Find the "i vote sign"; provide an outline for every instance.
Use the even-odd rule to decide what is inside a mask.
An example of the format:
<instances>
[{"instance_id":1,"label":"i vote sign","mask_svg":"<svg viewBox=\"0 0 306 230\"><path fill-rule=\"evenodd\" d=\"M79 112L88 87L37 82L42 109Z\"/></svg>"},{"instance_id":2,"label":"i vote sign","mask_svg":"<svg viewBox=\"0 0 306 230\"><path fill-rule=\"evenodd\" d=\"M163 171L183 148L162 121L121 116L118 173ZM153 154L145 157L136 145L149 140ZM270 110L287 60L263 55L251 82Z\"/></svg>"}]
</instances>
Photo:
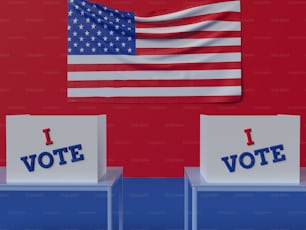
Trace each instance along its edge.
<instances>
[{"instance_id":1,"label":"i vote sign","mask_svg":"<svg viewBox=\"0 0 306 230\"><path fill-rule=\"evenodd\" d=\"M296 184L300 183L300 117L291 115L250 116L224 116L200 115L200 172L207 182L226 183L289 183Z\"/></svg>"},{"instance_id":2,"label":"i vote sign","mask_svg":"<svg viewBox=\"0 0 306 230\"><path fill-rule=\"evenodd\" d=\"M106 173L106 115L90 116L92 115L80 116L57 116L19 115L6 116L6 141L7 183L97 183L102 176Z\"/></svg>"}]
</instances>

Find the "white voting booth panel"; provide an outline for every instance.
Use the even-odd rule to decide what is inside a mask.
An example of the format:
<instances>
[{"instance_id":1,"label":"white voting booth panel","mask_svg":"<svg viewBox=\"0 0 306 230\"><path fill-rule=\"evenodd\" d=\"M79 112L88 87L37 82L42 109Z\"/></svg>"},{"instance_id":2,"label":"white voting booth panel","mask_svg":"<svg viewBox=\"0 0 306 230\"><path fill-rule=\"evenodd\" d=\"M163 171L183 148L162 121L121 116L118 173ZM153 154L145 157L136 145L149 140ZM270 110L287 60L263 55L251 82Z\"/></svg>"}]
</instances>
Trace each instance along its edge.
<instances>
[{"instance_id":1,"label":"white voting booth panel","mask_svg":"<svg viewBox=\"0 0 306 230\"><path fill-rule=\"evenodd\" d=\"M291 115L248 116L226 116L200 115L200 172L207 182L212 183L285 183L299 184L300 180L300 117Z\"/></svg>"},{"instance_id":2,"label":"white voting booth panel","mask_svg":"<svg viewBox=\"0 0 306 230\"><path fill-rule=\"evenodd\" d=\"M57 115L53 116L45 115L11 115L6 117L6 143L7 183L97 183L102 176L106 173L106 115L87 115L83 116L77 115Z\"/></svg>"}]
</instances>

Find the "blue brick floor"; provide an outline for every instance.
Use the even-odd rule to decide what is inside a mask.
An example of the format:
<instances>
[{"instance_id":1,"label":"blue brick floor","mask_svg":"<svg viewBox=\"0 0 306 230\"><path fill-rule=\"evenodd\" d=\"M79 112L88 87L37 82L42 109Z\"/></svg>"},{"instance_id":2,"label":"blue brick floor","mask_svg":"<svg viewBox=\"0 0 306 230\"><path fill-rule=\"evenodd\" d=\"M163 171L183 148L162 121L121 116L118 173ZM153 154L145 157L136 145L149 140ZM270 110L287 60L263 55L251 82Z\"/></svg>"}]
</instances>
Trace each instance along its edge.
<instances>
[{"instance_id":1,"label":"blue brick floor","mask_svg":"<svg viewBox=\"0 0 306 230\"><path fill-rule=\"evenodd\" d=\"M306 230L306 193L268 192L250 192L246 193L232 192L210 192L199 194L199 230L205 230L266 230ZM94 192L0 192L0 230L39 230L43 229L78 230L99 230L106 229L106 193ZM157 179L131 178L124 178L124 230L182 230L184 225L184 190L182 178Z\"/></svg>"}]
</instances>

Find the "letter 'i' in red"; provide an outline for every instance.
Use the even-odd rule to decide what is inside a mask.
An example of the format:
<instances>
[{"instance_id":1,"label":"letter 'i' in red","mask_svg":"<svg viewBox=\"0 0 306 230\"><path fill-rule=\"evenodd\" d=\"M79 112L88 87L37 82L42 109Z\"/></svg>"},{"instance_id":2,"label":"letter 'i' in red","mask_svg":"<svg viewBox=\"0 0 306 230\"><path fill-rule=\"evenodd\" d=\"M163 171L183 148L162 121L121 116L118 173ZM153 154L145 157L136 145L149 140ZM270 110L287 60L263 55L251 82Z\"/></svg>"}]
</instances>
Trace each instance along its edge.
<instances>
[{"instance_id":1,"label":"letter 'i' in red","mask_svg":"<svg viewBox=\"0 0 306 230\"><path fill-rule=\"evenodd\" d=\"M254 143L253 139L252 141L251 133L252 129L250 128L246 128L248 129L244 129L244 131L247 137L247 145L253 145Z\"/></svg>"},{"instance_id":2,"label":"letter 'i' in red","mask_svg":"<svg viewBox=\"0 0 306 230\"><path fill-rule=\"evenodd\" d=\"M46 140L45 144L48 145L54 144L53 143L53 141L51 140L49 132L50 132L50 128L46 128L42 130L45 135Z\"/></svg>"}]
</instances>

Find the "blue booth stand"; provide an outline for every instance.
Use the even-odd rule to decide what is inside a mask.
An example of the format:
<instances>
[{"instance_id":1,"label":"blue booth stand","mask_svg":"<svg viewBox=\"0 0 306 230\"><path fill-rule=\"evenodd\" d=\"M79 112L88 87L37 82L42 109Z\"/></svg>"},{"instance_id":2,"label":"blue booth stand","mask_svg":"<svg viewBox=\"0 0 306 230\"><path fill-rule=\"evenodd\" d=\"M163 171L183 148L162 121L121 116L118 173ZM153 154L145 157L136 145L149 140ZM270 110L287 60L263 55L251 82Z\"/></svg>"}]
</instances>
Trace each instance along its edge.
<instances>
[{"instance_id":1,"label":"blue booth stand","mask_svg":"<svg viewBox=\"0 0 306 230\"><path fill-rule=\"evenodd\" d=\"M0 167L0 192L9 191L14 191L25 192L29 191L54 192L62 191L75 192L107 192L107 230L114 230L114 221L118 221L119 230L123 230L123 167L107 167L107 171L103 178L97 183L61 183L47 183L43 184L41 183L37 184L33 183L25 183L23 184L19 183L14 184L6 182L6 167ZM114 212L115 208L113 204L115 195L113 197L114 187L118 185L119 190L116 199L118 199L117 203L119 204L118 210L118 220L114 219Z\"/></svg>"},{"instance_id":2,"label":"blue booth stand","mask_svg":"<svg viewBox=\"0 0 306 230\"><path fill-rule=\"evenodd\" d=\"M300 168L300 184L270 184L248 183L243 183L237 184L231 183L227 184L223 183L207 183L204 178L200 173L200 167L185 167L184 174L184 230L192 229L193 230L198 230L198 193L203 192L306 192L306 168ZM191 204L191 209L189 208ZM191 218L191 223L190 220L190 216Z\"/></svg>"}]
</instances>

